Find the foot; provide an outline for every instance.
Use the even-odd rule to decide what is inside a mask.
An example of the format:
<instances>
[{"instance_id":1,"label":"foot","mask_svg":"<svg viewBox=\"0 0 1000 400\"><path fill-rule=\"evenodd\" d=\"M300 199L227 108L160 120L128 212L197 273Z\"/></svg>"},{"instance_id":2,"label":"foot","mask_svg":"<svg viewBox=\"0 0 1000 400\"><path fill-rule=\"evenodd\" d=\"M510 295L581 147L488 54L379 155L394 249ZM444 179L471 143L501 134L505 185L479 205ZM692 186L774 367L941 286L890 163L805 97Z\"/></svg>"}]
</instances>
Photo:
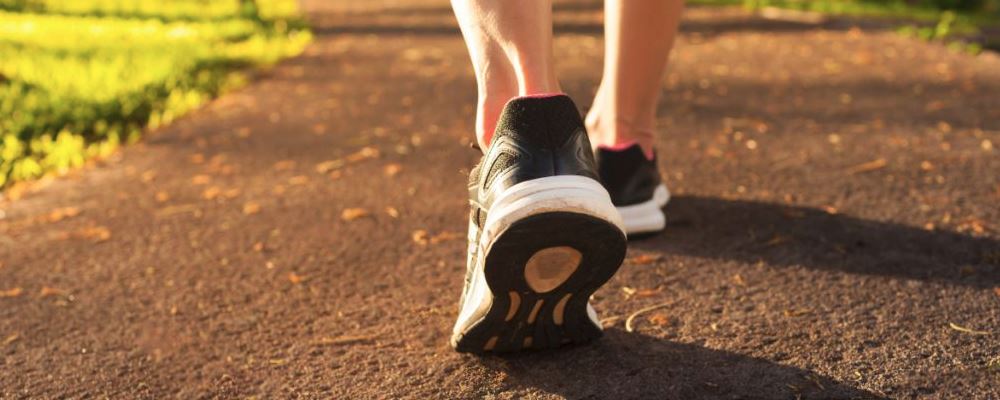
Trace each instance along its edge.
<instances>
[{"instance_id":1,"label":"foot","mask_svg":"<svg viewBox=\"0 0 1000 400\"><path fill-rule=\"evenodd\" d=\"M633 143L614 147L599 146L596 152L596 157L600 179L610 195L623 220L627 234L633 236L658 232L665 228L665 216L662 210L669 200L669 191L661 179L654 153L645 153L638 143Z\"/></svg>"},{"instance_id":2,"label":"foot","mask_svg":"<svg viewBox=\"0 0 1000 400\"><path fill-rule=\"evenodd\" d=\"M624 227L607 192L599 183L590 143L575 105L566 95L544 97L524 97L511 100L504 109L490 147L479 164L472 171L469 184L472 212L470 217L468 267L465 286L451 342L458 351L477 353L549 348L593 340L602 334L601 326L589 301L590 295L614 275L624 258L626 247Z\"/></svg>"}]
</instances>

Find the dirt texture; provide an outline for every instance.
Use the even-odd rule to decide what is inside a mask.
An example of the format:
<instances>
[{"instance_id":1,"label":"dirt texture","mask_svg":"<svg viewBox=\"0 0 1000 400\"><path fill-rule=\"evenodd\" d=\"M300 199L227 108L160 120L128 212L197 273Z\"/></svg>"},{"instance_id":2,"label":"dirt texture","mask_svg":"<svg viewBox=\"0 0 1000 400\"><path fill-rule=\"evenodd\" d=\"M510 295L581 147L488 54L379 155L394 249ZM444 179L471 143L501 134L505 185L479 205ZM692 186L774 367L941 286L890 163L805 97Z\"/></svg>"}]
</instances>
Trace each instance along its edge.
<instances>
[{"instance_id":1,"label":"dirt texture","mask_svg":"<svg viewBox=\"0 0 1000 400\"><path fill-rule=\"evenodd\" d=\"M473 142L475 87L468 57L446 1L306 1L317 39L302 56L286 61L245 88L153 133L114 157L60 179L46 180L0 204L0 398L492 398L695 399L1000 398L1000 57L992 53L973 56L900 36L889 29L837 20L816 24L766 20L731 9L690 8L665 82L658 143L662 171L675 197L667 207L668 227L664 234L631 244L626 264L592 301L607 326L605 337L595 344L533 354L479 357L454 353L447 345L465 270L466 174L478 157ZM561 82L582 108L587 106L601 77L601 7L595 2L559 2L556 8L556 52Z\"/></svg>"}]
</instances>

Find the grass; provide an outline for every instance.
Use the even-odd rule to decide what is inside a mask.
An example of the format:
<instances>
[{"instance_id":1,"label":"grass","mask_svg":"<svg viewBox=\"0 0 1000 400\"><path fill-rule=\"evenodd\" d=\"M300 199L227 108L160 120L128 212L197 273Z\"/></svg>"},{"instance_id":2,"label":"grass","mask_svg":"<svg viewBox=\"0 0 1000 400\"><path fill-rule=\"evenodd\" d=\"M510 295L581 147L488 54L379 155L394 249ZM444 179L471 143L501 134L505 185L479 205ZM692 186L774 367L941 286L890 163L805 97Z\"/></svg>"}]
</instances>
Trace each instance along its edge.
<instances>
[{"instance_id":1,"label":"grass","mask_svg":"<svg viewBox=\"0 0 1000 400\"><path fill-rule=\"evenodd\" d=\"M899 25L898 32L904 35L923 39L949 42L949 47L974 53L981 51L985 46L993 48L995 44L989 41L997 39L980 36L984 28L1000 29L1000 0L925 0L921 1L907 0L687 0L691 4L722 6L726 5L731 6L740 5L750 10L757 10L769 7L812 12L829 15L876 18L891 20ZM966 7L956 7L952 4L966 3ZM971 37L981 41L968 40Z\"/></svg>"},{"instance_id":2,"label":"grass","mask_svg":"<svg viewBox=\"0 0 1000 400\"><path fill-rule=\"evenodd\" d=\"M50 174L59 174L84 164L89 159L108 155L121 144L138 139L144 129L158 127L205 103L210 99L245 82L247 69L269 66L283 58L299 53L311 37L298 18L295 0L259 0L255 2L225 1L177 0L162 3L137 0L0 0L0 116L0 187Z\"/></svg>"}]
</instances>

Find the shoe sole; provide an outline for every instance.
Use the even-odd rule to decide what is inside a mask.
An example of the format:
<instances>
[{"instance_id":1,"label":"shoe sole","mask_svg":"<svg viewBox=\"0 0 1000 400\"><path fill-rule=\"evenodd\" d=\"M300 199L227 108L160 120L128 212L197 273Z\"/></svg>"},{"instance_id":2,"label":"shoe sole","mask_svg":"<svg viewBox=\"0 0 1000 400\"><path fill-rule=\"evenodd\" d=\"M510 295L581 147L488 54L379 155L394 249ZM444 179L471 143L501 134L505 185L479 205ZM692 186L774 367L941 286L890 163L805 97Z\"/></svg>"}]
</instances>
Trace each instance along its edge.
<instances>
[{"instance_id":1,"label":"shoe sole","mask_svg":"<svg viewBox=\"0 0 1000 400\"><path fill-rule=\"evenodd\" d=\"M670 194L667 188L664 184L660 184L655 190L651 199L642 203L627 206L619 207L617 209L622 218L627 233L629 237L662 231L665 227L666 222L662 208L669 202Z\"/></svg>"},{"instance_id":2,"label":"shoe sole","mask_svg":"<svg viewBox=\"0 0 1000 400\"><path fill-rule=\"evenodd\" d=\"M611 278L621 265L626 249L625 233L607 194L597 182L589 178L559 176L532 180L533 188L496 201L479 242L481 256L469 297L456 325L452 343L458 351L475 353L515 351L558 347L570 343L584 343L601 336L601 327L588 303L591 294Z\"/></svg>"}]
</instances>

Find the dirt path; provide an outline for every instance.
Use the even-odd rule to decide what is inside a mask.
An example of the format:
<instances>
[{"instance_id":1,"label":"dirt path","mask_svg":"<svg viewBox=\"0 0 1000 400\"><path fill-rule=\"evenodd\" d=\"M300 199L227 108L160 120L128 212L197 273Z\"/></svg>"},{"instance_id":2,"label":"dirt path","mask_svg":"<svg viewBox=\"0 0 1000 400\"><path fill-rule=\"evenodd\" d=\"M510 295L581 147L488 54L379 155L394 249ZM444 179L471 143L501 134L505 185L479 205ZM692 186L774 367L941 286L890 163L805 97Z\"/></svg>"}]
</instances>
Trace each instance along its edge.
<instances>
[{"instance_id":1,"label":"dirt path","mask_svg":"<svg viewBox=\"0 0 1000 400\"><path fill-rule=\"evenodd\" d=\"M531 355L480 358L453 353L447 345L464 271L465 173L478 156L470 147L475 85L446 1L315 2L307 2L319 37L303 56L284 63L261 80L156 133L104 164L55 181L0 209L0 398L719 398L1000 398L1000 217L1000 68L997 55L967 56L880 30L759 21L731 11L691 9L668 80L662 112L661 166L676 197L668 207L669 231L631 246L629 261L593 302L608 325L606 337L595 345ZM562 82L582 106L589 100L600 74L599 8L589 4L558 6L557 50ZM625 318L643 307L658 306L633 319L633 333L625 329Z\"/></svg>"}]
</instances>

